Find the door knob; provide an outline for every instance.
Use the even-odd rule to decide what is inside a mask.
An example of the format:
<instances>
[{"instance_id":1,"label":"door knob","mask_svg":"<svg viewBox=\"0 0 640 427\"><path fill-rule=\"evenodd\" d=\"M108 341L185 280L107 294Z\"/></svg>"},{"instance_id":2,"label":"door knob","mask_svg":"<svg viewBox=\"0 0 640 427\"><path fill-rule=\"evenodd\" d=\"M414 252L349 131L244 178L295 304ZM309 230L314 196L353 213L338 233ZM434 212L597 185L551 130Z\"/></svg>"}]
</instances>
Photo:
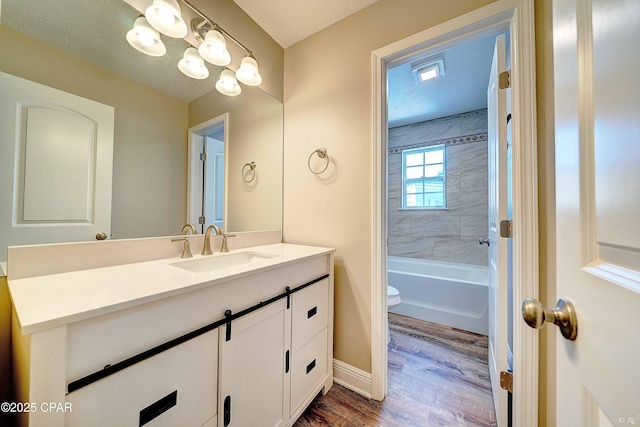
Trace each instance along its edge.
<instances>
[{"instance_id":1,"label":"door knob","mask_svg":"<svg viewBox=\"0 0 640 427\"><path fill-rule=\"evenodd\" d=\"M107 239L108 236L107 235L105 232L101 232L97 233L96 236L95 236L97 240L103 240Z\"/></svg>"},{"instance_id":2,"label":"door knob","mask_svg":"<svg viewBox=\"0 0 640 427\"><path fill-rule=\"evenodd\" d=\"M536 298L526 298L522 303L522 315L526 324L532 328L537 329L541 328L545 322L551 322L555 324L559 327L564 338L568 340L575 340L577 336L577 318L573 304L568 299L559 299L557 302L557 307L551 309L545 308Z\"/></svg>"},{"instance_id":3,"label":"door knob","mask_svg":"<svg viewBox=\"0 0 640 427\"><path fill-rule=\"evenodd\" d=\"M488 238L485 239L481 238L480 237L479 242L480 245L485 244L488 246L490 246L490 242Z\"/></svg>"}]
</instances>

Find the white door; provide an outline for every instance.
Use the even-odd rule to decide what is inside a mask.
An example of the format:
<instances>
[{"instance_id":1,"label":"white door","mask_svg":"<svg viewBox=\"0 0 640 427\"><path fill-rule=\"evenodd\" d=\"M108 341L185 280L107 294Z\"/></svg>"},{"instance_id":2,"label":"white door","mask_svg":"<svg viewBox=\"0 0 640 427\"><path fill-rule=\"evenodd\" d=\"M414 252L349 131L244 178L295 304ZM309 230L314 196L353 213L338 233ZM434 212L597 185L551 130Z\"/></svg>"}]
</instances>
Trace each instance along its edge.
<instances>
[{"instance_id":1,"label":"white door","mask_svg":"<svg viewBox=\"0 0 640 427\"><path fill-rule=\"evenodd\" d=\"M489 291L489 368L497 420L499 426L507 426L507 392L500 387L500 371L508 371L507 360L507 320L507 241L500 237L500 221L507 218L507 102L506 89L499 89L499 74L505 70L505 36L501 35L496 38L494 54L487 93L488 107L489 197L489 270L490 274Z\"/></svg>"},{"instance_id":2,"label":"white door","mask_svg":"<svg viewBox=\"0 0 640 427\"><path fill-rule=\"evenodd\" d=\"M564 340L557 330L556 426L621 426L640 425L640 221L640 57L638 46L640 39L640 3L636 0L554 0L553 5L555 112L557 234L556 238L557 266L557 297L571 300L577 313L577 336L575 341Z\"/></svg>"},{"instance_id":3,"label":"white door","mask_svg":"<svg viewBox=\"0 0 640 427\"><path fill-rule=\"evenodd\" d=\"M225 178L228 147L228 112L189 129L189 159L187 217L189 222L197 226L202 234L210 224L219 225L224 231L227 204L226 198L228 183Z\"/></svg>"},{"instance_id":4,"label":"white door","mask_svg":"<svg viewBox=\"0 0 640 427\"><path fill-rule=\"evenodd\" d=\"M0 73L0 203L0 248L15 245L94 240L99 232L110 236L111 216L112 161L114 126L114 108L109 106L4 73ZM6 253L1 253L0 260L6 260Z\"/></svg>"},{"instance_id":5,"label":"white door","mask_svg":"<svg viewBox=\"0 0 640 427\"><path fill-rule=\"evenodd\" d=\"M224 141L212 137L204 136L204 151L206 154L206 161L203 162L204 171L203 184L203 211L202 215L205 217L207 224L214 224L224 229L223 219L224 207Z\"/></svg>"}]
</instances>

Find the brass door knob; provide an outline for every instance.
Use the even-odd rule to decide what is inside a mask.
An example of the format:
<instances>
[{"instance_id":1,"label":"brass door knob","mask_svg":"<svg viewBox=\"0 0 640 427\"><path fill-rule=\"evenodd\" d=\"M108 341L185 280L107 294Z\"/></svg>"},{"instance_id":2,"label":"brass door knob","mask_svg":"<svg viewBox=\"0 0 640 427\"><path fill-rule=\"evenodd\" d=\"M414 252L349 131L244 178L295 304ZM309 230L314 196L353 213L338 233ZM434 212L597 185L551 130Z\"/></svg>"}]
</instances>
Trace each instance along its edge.
<instances>
[{"instance_id":1,"label":"brass door knob","mask_svg":"<svg viewBox=\"0 0 640 427\"><path fill-rule=\"evenodd\" d=\"M559 299L555 308L550 309L546 308L535 298L526 298L522 303L522 315L526 324L532 328L537 329L541 328L546 322L552 322L559 327L564 338L568 340L575 340L577 336L577 319L575 310L573 305L568 299Z\"/></svg>"},{"instance_id":2,"label":"brass door knob","mask_svg":"<svg viewBox=\"0 0 640 427\"><path fill-rule=\"evenodd\" d=\"M96 237L97 240L106 240L108 236L105 232L101 232L97 233L95 237Z\"/></svg>"}]
</instances>

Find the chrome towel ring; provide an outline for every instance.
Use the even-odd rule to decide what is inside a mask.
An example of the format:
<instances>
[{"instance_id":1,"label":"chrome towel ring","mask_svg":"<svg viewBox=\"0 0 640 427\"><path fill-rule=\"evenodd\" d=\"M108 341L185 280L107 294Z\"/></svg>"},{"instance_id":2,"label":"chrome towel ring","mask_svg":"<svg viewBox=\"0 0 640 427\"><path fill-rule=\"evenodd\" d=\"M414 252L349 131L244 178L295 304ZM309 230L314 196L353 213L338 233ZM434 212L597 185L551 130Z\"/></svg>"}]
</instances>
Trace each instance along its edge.
<instances>
[{"instance_id":1,"label":"chrome towel ring","mask_svg":"<svg viewBox=\"0 0 640 427\"><path fill-rule=\"evenodd\" d=\"M241 172L242 178L245 183L250 183L255 179L256 173L255 169L256 167L256 163L254 162L249 162L244 165ZM250 174L251 178L247 179Z\"/></svg>"},{"instance_id":2,"label":"chrome towel ring","mask_svg":"<svg viewBox=\"0 0 640 427\"><path fill-rule=\"evenodd\" d=\"M320 148L315 150L311 153L311 154L308 159L308 167L311 172L316 175L322 174L322 173L326 171L329 165L329 157L325 148ZM314 154L318 154L316 155L321 159L325 159L325 164L323 169L317 172L312 169L311 164L311 160Z\"/></svg>"}]
</instances>

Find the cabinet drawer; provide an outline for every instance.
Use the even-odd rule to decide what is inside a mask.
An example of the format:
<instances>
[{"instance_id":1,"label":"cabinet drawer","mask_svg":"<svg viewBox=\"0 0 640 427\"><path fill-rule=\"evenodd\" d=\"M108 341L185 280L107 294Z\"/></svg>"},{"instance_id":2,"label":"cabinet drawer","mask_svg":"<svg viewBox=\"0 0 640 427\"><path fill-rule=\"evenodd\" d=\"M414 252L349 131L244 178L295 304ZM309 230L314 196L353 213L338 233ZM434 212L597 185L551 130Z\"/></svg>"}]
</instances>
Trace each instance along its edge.
<instances>
[{"instance_id":1,"label":"cabinet drawer","mask_svg":"<svg viewBox=\"0 0 640 427\"><path fill-rule=\"evenodd\" d=\"M325 279L298 292L293 295L292 310L292 351L296 352L321 330L327 327L328 305L328 279Z\"/></svg>"},{"instance_id":2,"label":"cabinet drawer","mask_svg":"<svg viewBox=\"0 0 640 427\"><path fill-rule=\"evenodd\" d=\"M325 378L327 371L327 330L326 328L316 336L307 344L298 351L293 353L292 357L291 378L291 413L293 413L304 400Z\"/></svg>"},{"instance_id":3,"label":"cabinet drawer","mask_svg":"<svg viewBox=\"0 0 640 427\"><path fill-rule=\"evenodd\" d=\"M129 367L119 372L66 395L66 401L72 404L73 411L67 414L65 426L141 426L203 426L216 414L217 388L218 330L214 330Z\"/></svg>"}]
</instances>

